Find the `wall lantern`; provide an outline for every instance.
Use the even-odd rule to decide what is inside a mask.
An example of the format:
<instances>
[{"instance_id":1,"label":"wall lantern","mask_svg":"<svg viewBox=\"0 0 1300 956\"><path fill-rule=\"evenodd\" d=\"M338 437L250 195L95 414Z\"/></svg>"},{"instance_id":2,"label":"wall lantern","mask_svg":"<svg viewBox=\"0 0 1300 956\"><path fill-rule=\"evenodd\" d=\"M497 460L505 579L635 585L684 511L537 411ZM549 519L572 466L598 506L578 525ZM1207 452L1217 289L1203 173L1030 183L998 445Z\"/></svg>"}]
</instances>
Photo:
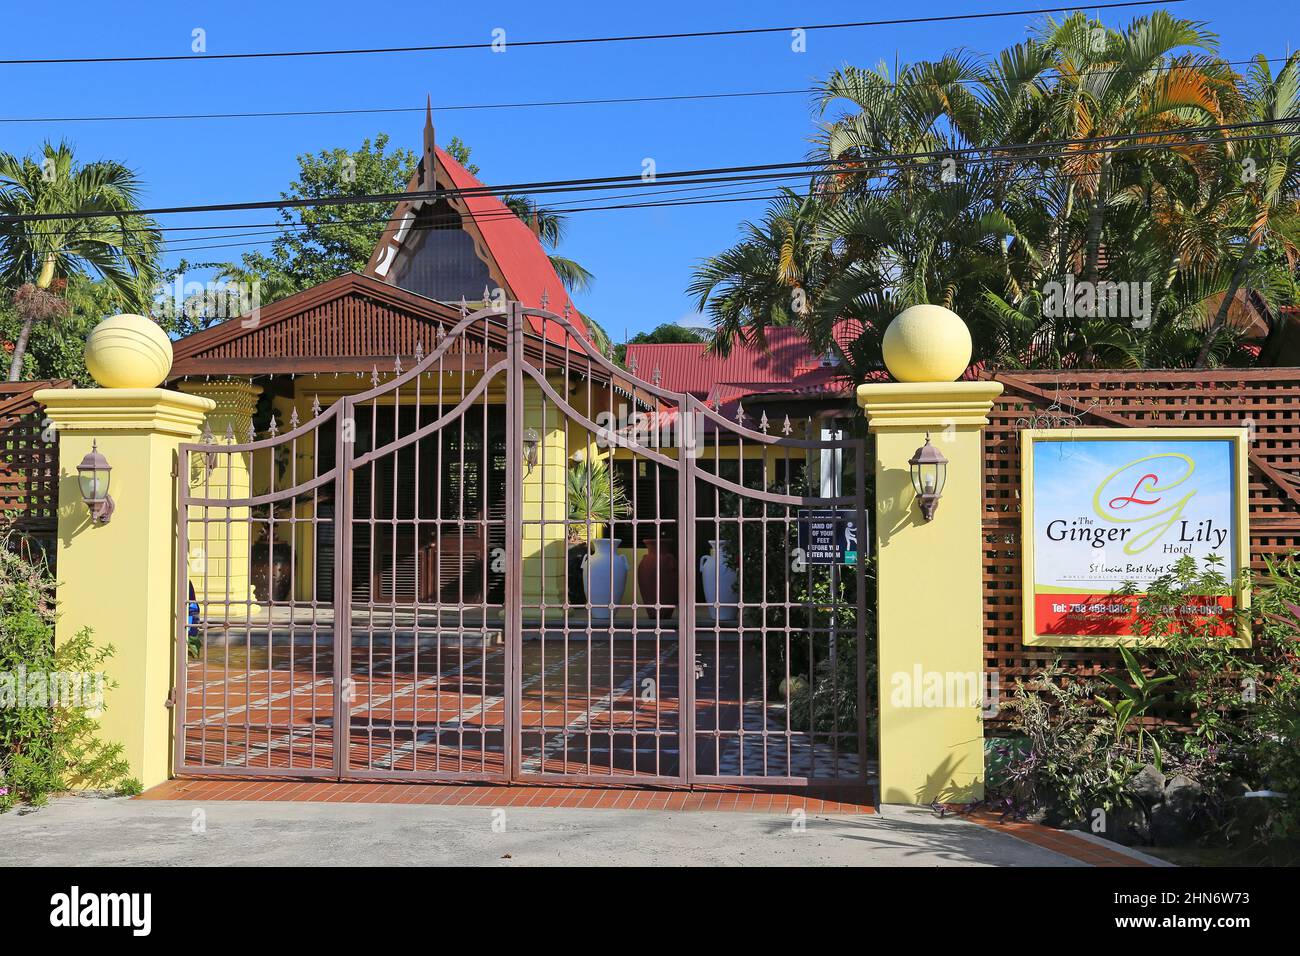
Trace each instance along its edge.
<instances>
[{"instance_id":1,"label":"wall lantern","mask_svg":"<svg viewBox=\"0 0 1300 956\"><path fill-rule=\"evenodd\" d=\"M103 454L97 451L97 442L92 442L92 450L85 455L77 467L78 479L81 495L90 512L92 523L103 524L108 523L115 509L114 501L108 493L110 481L111 466Z\"/></svg>"},{"instance_id":2,"label":"wall lantern","mask_svg":"<svg viewBox=\"0 0 1300 956\"><path fill-rule=\"evenodd\" d=\"M926 521L933 520L946 479L947 459L933 446L927 433L925 444L919 448L909 461L912 484L914 488L922 515Z\"/></svg>"},{"instance_id":3,"label":"wall lantern","mask_svg":"<svg viewBox=\"0 0 1300 956\"><path fill-rule=\"evenodd\" d=\"M540 440L538 432L534 428L528 428L523 435L524 462L530 475L537 463Z\"/></svg>"}]
</instances>

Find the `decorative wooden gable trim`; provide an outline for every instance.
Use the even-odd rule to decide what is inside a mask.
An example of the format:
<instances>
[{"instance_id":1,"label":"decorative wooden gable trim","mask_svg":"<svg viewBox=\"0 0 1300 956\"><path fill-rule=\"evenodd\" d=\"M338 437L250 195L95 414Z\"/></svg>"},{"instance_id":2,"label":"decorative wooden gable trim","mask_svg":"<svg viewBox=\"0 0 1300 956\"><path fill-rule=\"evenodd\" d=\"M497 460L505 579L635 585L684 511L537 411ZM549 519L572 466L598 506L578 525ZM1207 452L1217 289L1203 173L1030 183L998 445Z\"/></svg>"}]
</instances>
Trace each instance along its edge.
<instances>
[{"instance_id":1,"label":"decorative wooden gable trim","mask_svg":"<svg viewBox=\"0 0 1300 956\"><path fill-rule=\"evenodd\" d=\"M376 362L385 368L397 356L409 356L433 348L439 326L448 331L461 317L458 310L367 277L349 274L267 306L256 315L236 318L175 342L172 378L188 375L240 375L334 371L368 371Z\"/></svg>"}]
</instances>

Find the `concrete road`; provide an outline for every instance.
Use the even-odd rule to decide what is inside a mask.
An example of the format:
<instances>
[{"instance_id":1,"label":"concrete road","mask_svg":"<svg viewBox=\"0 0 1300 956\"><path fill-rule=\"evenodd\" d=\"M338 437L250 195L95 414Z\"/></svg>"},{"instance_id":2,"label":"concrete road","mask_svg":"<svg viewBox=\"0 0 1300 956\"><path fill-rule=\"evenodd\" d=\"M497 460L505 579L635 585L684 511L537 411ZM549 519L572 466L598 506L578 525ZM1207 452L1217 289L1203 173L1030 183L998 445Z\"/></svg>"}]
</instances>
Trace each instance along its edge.
<instances>
[{"instance_id":1,"label":"concrete road","mask_svg":"<svg viewBox=\"0 0 1300 956\"><path fill-rule=\"evenodd\" d=\"M801 831L794 817L748 813L541 809L296 803L147 801L81 795L61 797L40 810L12 811L0 817L0 865L348 865L566 865L733 866L737 865L1080 866L1059 854L968 822L940 818L924 809L886 808L881 816L808 817Z\"/></svg>"}]
</instances>

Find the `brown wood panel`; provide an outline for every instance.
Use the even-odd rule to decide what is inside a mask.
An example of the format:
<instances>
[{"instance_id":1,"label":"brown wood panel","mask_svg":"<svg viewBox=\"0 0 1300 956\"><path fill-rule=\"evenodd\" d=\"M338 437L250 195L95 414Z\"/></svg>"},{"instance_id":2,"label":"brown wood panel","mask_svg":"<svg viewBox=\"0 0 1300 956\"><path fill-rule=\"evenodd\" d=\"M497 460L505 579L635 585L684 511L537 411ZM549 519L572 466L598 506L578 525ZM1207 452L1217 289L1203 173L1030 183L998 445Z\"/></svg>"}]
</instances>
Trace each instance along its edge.
<instances>
[{"instance_id":1,"label":"brown wood panel","mask_svg":"<svg viewBox=\"0 0 1300 956\"><path fill-rule=\"evenodd\" d=\"M1200 371L1026 371L987 373L982 377L1002 382L1005 390L992 408L983 443L984 541L983 574L983 618L986 673L997 673L1002 699L1009 697L1017 677L1026 677L1057 659L1074 674L1094 676L1121 663L1113 649L1029 648L1023 645L1019 491L1020 487L1019 432L1024 427L1067 427L1077 420L1087 426L1136 427L1246 426L1252 420L1255 434L1251 447L1249 492L1252 568L1262 570L1266 558L1300 551L1300 368ZM990 731L997 733L997 720L988 722Z\"/></svg>"},{"instance_id":2,"label":"brown wood panel","mask_svg":"<svg viewBox=\"0 0 1300 956\"><path fill-rule=\"evenodd\" d=\"M13 528L20 532L34 552L44 552L52 566L55 560L59 477L57 435L52 442L46 440L43 408L32 396L41 388L66 388L72 384L67 379L0 384L0 529Z\"/></svg>"}]
</instances>

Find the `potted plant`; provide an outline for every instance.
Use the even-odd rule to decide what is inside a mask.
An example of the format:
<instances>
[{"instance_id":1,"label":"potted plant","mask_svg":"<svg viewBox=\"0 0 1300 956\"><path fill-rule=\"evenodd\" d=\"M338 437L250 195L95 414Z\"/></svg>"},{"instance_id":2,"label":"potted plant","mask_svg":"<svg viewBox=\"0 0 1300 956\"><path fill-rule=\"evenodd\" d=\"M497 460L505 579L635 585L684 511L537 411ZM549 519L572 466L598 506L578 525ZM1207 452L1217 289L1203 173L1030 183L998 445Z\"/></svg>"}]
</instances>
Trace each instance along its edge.
<instances>
[{"instance_id":1,"label":"potted plant","mask_svg":"<svg viewBox=\"0 0 1300 956\"><path fill-rule=\"evenodd\" d=\"M257 600L278 603L287 603L291 596L292 576L292 548L288 542L279 540L270 543L266 525L259 525L251 550L250 569L253 587Z\"/></svg>"},{"instance_id":2,"label":"potted plant","mask_svg":"<svg viewBox=\"0 0 1300 956\"><path fill-rule=\"evenodd\" d=\"M606 460L580 461L567 472L567 484L569 540L580 554L581 577L592 618L609 619L611 607L622 595L628 572L627 558L616 553L621 540L601 537L609 524L627 513L627 500L617 479Z\"/></svg>"}]
</instances>

